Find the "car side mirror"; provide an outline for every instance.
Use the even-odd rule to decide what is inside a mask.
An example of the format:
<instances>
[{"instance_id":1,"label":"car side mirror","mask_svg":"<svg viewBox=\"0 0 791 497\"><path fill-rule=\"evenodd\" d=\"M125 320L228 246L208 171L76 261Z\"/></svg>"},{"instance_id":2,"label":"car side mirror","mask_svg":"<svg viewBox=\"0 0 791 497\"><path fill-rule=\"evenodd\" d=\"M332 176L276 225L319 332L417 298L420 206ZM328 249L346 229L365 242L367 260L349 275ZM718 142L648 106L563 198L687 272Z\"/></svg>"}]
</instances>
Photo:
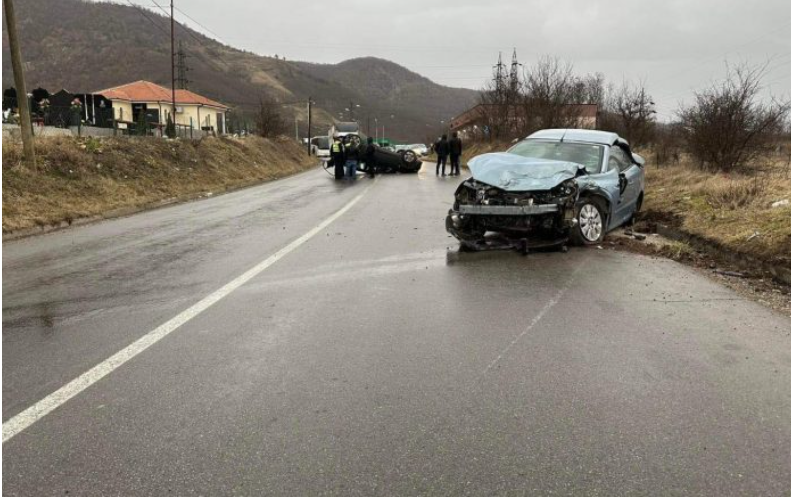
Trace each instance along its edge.
<instances>
[{"instance_id":1,"label":"car side mirror","mask_svg":"<svg viewBox=\"0 0 791 497\"><path fill-rule=\"evenodd\" d=\"M632 156L635 163L637 165L641 168L645 166L645 159L641 156L637 154L633 153Z\"/></svg>"}]
</instances>

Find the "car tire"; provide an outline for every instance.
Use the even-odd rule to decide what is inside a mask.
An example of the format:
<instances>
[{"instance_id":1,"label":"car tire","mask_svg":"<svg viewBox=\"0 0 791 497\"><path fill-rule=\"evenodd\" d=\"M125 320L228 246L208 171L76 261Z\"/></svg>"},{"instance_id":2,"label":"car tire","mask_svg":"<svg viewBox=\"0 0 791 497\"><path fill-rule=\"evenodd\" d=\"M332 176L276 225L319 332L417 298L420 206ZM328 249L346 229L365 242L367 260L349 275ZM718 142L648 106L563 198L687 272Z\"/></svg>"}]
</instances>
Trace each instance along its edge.
<instances>
[{"instance_id":1,"label":"car tire","mask_svg":"<svg viewBox=\"0 0 791 497\"><path fill-rule=\"evenodd\" d=\"M582 198L575 208L575 214L576 224L572 229L571 236L572 242L576 245L595 245L601 243L604 239L606 233L607 221L607 217L604 202L596 198Z\"/></svg>"},{"instance_id":2,"label":"car tire","mask_svg":"<svg viewBox=\"0 0 791 497\"><path fill-rule=\"evenodd\" d=\"M407 164L411 165L417 161L417 156L414 151L409 150L402 152L402 160Z\"/></svg>"}]
</instances>

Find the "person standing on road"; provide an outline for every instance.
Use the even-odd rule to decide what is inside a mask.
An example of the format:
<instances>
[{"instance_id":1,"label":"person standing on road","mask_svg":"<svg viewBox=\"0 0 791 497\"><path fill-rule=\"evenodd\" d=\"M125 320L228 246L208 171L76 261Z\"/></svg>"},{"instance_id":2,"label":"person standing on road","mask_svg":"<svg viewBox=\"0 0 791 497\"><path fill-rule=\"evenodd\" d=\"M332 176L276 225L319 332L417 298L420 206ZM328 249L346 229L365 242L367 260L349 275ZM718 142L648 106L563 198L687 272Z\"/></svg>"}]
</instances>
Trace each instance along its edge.
<instances>
[{"instance_id":1,"label":"person standing on road","mask_svg":"<svg viewBox=\"0 0 791 497\"><path fill-rule=\"evenodd\" d=\"M437 155L436 175L438 176L440 173L440 167L441 165L442 176L445 176L445 169L447 161L447 157L449 152L449 145L447 135L443 134L441 138L435 145L435 151Z\"/></svg>"},{"instance_id":2,"label":"person standing on road","mask_svg":"<svg viewBox=\"0 0 791 497\"><path fill-rule=\"evenodd\" d=\"M449 142L449 150L451 169L450 174L451 176L456 175L456 176L460 175L460 157L462 153L462 141L458 136L458 132L453 132L452 137Z\"/></svg>"},{"instance_id":3,"label":"person standing on road","mask_svg":"<svg viewBox=\"0 0 791 497\"><path fill-rule=\"evenodd\" d=\"M350 139L346 147L346 175L349 180L353 180L356 179L357 167L360 156L360 151L356 140Z\"/></svg>"},{"instance_id":4,"label":"person standing on road","mask_svg":"<svg viewBox=\"0 0 791 497\"><path fill-rule=\"evenodd\" d=\"M372 137L368 137L364 157L368 176L372 178L375 177L376 170L375 153L376 148Z\"/></svg>"},{"instance_id":5,"label":"person standing on road","mask_svg":"<svg viewBox=\"0 0 791 497\"><path fill-rule=\"evenodd\" d=\"M344 171L346 163L346 152L343 143L338 136L333 137L333 142L330 149L330 155L334 167L335 179L339 180L344 178Z\"/></svg>"}]
</instances>

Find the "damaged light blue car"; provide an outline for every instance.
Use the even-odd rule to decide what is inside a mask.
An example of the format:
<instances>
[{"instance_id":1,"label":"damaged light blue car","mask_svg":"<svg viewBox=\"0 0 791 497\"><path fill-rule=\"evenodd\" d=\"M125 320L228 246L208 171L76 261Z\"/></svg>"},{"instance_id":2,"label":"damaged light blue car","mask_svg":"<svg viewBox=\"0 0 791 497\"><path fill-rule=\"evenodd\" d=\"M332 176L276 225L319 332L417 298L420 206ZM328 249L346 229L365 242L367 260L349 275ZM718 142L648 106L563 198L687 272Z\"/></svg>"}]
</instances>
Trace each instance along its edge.
<instances>
[{"instance_id":1,"label":"damaged light blue car","mask_svg":"<svg viewBox=\"0 0 791 497\"><path fill-rule=\"evenodd\" d=\"M526 251L531 248L557 246L565 249L568 243L584 245L600 243L607 232L630 221L640 209L644 198L644 159L632 152L627 142L614 133L579 129L552 129L539 131L517 143L506 152L479 155L468 162L471 176L460 185L455 194L455 202L446 219L446 229L459 240L463 249L478 250L501 248L515 248Z\"/></svg>"}]
</instances>

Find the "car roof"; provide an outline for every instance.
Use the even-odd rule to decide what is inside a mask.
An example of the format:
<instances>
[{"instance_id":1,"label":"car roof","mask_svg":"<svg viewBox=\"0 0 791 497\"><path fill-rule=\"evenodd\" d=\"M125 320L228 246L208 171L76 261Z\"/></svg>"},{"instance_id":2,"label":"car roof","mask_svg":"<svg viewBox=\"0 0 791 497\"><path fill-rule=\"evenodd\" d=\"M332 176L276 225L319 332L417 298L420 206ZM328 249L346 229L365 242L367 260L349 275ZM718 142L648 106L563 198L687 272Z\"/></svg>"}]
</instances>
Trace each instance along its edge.
<instances>
[{"instance_id":1,"label":"car roof","mask_svg":"<svg viewBox=\"0 0 791 497\"><path fill-rule=\"evenodd\" d=\"M603 131L583 129L547 129L535 132L527 137L529 139L538 139L559 140L599 144L608 145L612 145L618 142L624 142L616 133Z\"/></svg>"}]
</instances>

